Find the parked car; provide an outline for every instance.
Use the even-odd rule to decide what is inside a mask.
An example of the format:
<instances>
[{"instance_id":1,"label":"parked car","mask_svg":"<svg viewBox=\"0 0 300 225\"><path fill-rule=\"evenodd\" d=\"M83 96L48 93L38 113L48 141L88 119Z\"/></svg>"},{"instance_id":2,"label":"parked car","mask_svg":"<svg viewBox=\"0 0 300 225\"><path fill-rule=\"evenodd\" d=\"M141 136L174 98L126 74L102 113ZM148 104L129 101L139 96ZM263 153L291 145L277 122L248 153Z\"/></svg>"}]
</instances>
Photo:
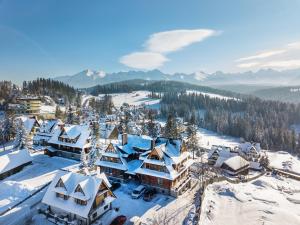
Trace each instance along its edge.
<instances>
[{"instance_id":1,"label":"parked car","mask_svg":"<svg viewBox=\"0 0 300 225\"><path fill-rule=\"evenodd\" d=\"M146 191L144 193L143 200L146 201L151 201L157 192L156 189L152 188L150 189L146 189Z\"/></svg>"},{"instance_id":2,"label":"parked car","mask_svg":"<svg viewBox=\"0 0 300 225\"><path fill-rule=\"evenodd\" d=\"M109 224L112 225L122 225L126 222L127 218L126 216L122 215L121 215L117 217Z\"/></svg>"},{"instance_id":3,"label":"parked car","mask_svg":"<svg viewBox=\"0 0 300 225\"><path fill-rule=\"evenodd\" d=\"M121 183L116 181L115 182L111 182L111 186L112 184L111 189L113 191L114 191L120 187L121 185Z\"/></svg>"},{"instance_id":4,"label":"parked car","mask_svg":"<svg viewBox=\"0 0 300 225\"><path fill-rule=\"evenodd\" d=\"M146 190L145 186L141 185L139 185L136 189L135 188L131 194L132 198L136 199L140 198L145 191Z\"/></svg>"}]
</instances>

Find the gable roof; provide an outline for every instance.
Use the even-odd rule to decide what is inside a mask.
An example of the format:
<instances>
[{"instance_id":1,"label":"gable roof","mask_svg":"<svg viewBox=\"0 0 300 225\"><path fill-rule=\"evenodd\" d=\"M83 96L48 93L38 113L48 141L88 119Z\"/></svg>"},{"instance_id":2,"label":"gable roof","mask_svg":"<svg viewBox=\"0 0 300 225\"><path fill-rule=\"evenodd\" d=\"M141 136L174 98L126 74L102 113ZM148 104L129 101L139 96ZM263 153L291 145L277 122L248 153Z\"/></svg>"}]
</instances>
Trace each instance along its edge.
<instances>
[{"instance_id":1,"label":"gable roof","mask_svg":"<svg viewBox=\"0 0 300 225\"><path fill-rule=\"evenodd\" d=\"M238 155L231 157L227 159L222 163L225 164L229 167L236 171L237 170L246 166L249 166L249 162L240 156Z\"/></svg>"},{"instance_id":2,"label":"gable roof","mask_svg":"<svg viewBox=\"0 0 300 225\"><path fill-rule=\"evenodd\" d=\"M59 141L58 137L59 138L62 132L60 127L55 128L55 129L52 136L49 140L48 143L53 144L57 144L71 147L82 148L86 147L86 143L88 138L89 138L91 132L89 126L87 125L72 125L66 124L64 128L65 133L66 137L73 139L79 136L78 141L77 139L76 143L70 143Z\"/></svg>"},{"instance_id":3,"label":"gable roof","mask_svg":"<svg viewBox=\"0 0 300 225\"><path fill-rule=\"evenodd\" d=\"M88 218L91 209L95 198L102 183L107 187L110 187L110 185L105 175L103 174L96 176L88 176L81 174L72 172L64 171L58 171L56 176L51 183L46 192L42 200L43 203L80 216L84 218ZM61 193L70 197L70 198L66 200L56 197L56 193ZM75 198L87 201L87 205L80 205L75 202L74 199ZM60 179L61 179L66 189L62 190L62 188L56 186ZM78 186L80 186L83 192L83 193L75 191ZM107 200L113 201L115 197L113 198Z\"/></svg>"},{"instance_id":4,"label":"gable roof","mask_svg":"<svg viewBox=\"0 0 300 225\"><path fill-rule=\"evenodd\" d=\"M23 150L12 151L4 152L0 156L0 174L4 173L13 169L19 166L23 165L32 161L32 159L27 149L23 149Z\"/></svg>"},{"instance_id":5,"label":"gable roof","mask_svg":"<svg viewBox=\"0 0 300 225\"><path fill-rule=\"evenodd\" d=\"M169 141L163 142L165 141L160 141L157 146L155 146L154 150L145 153L140 155L140 160L143 160L143 163L135 172L139 174L142 174L166 179L173 180L179 176L185 170L178 171L174 169L173 165L175 165L182 162L186 159L183 164L184 167L187 168L193 164L193 160L189 159L190 153L186 152L181 153L180 148L181 144L179 139L178 142L174 142L170 143ZM152 170L147 168L143 168L144 163L147 163L162 166L166 168L166 172ZM149 159L148 155L154 152L160 156L161 160Z\"/></svg>"},{"instance_id":6,"label":"gable roof","mask_svg":"<svg viewBox=\"0 0 300 225\"><path fill-rule=\"evenodd\" d=\"M30 133L31 132L33 128L35 123L37 122L38 124L38 122L35 118L31 118L27 116L20 116L16 118L19 119L20 119L23 124L24 127L27 133Z\"/></svg>"}]
</instances>

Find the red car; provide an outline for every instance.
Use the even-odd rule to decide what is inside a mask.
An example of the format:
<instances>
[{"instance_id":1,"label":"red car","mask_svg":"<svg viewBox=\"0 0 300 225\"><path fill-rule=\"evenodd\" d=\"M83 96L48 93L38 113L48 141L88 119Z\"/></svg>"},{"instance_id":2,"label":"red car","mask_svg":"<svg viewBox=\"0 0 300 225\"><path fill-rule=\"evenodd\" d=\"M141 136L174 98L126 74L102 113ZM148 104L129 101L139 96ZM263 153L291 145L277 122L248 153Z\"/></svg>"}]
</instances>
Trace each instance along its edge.
<instances>
[{"instance_id":1,"label":"red car","mask_svg":"<svg viewBox=\"0 0 300 225\"><path fill-rule=\"evenodd\" d=\"M111 222L111 224L109 225L123 225L126 221L127 220L126 216L122 215L117 217Z\"/></svg>"}]
</instances>

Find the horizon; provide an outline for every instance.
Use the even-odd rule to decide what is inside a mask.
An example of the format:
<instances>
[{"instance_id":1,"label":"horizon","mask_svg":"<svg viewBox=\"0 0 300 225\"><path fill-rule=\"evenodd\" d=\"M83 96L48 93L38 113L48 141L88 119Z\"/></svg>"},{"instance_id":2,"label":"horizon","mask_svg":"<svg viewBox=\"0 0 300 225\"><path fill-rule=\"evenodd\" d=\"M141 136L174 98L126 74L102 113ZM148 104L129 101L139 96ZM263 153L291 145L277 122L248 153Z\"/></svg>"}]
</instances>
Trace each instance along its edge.
<instances>
[{"instance_id":1,"label":"horizon","mask_svg":"<svg viewBox=\"0 0 300 225\"><path fill-rule=\"evenodd\" d=\"M162 3L157 1L143 2L132 0L125 2L104 2L92 1L87 4L74 1L57 2L48 0L42 2L31 0L25 3L18 0L0 2L0 68L0 75L2 80L8 79L17 82L21 76L23 80L30 80L40 77L51 78L75 74L88 68L106 73L115 73L121 71L146 71L157 69L167 74L182 73L189 74L201 71L210 74L220 71L227 73L239 73L269 68L280 71L300 68L300 30L295 28L300 27L300 2L296 0L288 2L281 0L272 1L272 6L266 2L248 0L242 2L235 0L216 4L210 1L191 1L183 3L178 1L166 1Z\"/></svg>"}]
</instances>

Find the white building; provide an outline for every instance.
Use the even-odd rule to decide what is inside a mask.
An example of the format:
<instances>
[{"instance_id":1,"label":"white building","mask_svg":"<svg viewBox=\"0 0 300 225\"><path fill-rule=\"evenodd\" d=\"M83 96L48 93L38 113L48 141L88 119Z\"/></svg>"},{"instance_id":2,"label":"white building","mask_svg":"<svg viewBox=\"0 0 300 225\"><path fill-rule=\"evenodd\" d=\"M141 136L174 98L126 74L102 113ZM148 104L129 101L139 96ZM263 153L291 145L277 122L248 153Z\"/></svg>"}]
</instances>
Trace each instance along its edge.
<instances>
[{"instance_id":1,"label":"white building","mask_svg":"<svg viewBox=\"0 0 300 225\"><path fill-rule=\"evenodd\" d=\"M52 136L47 143L51 146L46 149L46 154L53 156L59 156L79 160L81 155L82 150L86 152L84 153L89 153L91 146L91 131L89 125L76 125L64 124L60 124L55 130Z\"/></svg>"},{"instance_id":2,"label":"white building","mask_svg":"<svg viewBox=\"0 0 300 225\"><path fill-rule=\"evenodd\" d=\"M53 219L57 222L61 222L69 224L76 220L76 224L88 225L100 217L112 207L112 203L116 198L112 191L110 189L111 186L104 173L93 176L89 176L77 173L65 171L59 171L48 188L41 202L48 206L48 208L45 212L48 217Z\"/></svg>"},{"instance_id":3,"label":"white building","mask_svg":"<svg viewBox=\"0 0 300 225\"><path fill-rule=\"evenodd\" d=\"M46 121L42 121L33 138L33 144L38 145L43 145L41 146L47 145L54 132L54 131L57 127L58 123L62 121L59 120L44 120Z\"/></svg>"}]
</instances>

